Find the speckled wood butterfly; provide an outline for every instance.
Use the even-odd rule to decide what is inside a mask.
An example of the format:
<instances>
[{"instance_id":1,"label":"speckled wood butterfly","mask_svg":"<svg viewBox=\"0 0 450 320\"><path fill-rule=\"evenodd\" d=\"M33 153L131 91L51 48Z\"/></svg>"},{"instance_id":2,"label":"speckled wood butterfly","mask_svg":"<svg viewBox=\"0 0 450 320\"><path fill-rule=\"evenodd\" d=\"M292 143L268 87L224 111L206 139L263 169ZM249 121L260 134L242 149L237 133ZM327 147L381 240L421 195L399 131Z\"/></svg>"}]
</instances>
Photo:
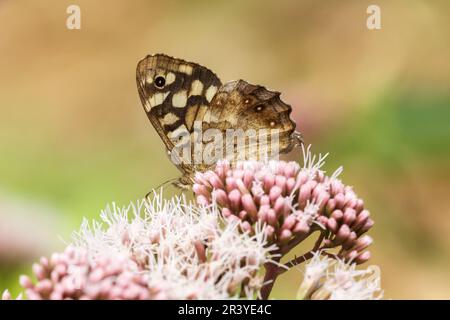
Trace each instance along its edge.
<instances>
[{"instance_id":1,"label":"speckled wood butterfly","mask_svg":"<svg viewBox=\"0 0 450 320\"><path fill-rule=\"evenodd\" d=\"M273 149L277 149L275 153L286 153L302 143L301 136L295 129L296 124L290 117L291 107L280 100L280 92L269 91L263 86L249 84L243 80L232 81L222 85L220 79L210 70L198 64L160 54L147 56L138 63L136 77L138 90L143 107L150 121L164 142L173 163L179 168L183 175L175 184L180 187L188 187L192 185L195 172L209 170L220 158L226 158L232 161L244 159L235 157L237 153L243 153L245 159L261 159L264 150L274 154ZM236 132L246 134L245 139L237 142L239 136ZM187 151L188 157L180 157L180 150ZM228 139L219 139L221 134ZM227 157L220 156L225 151ZM207 158L206 154L215 156ZM248 131L255 135L247 135ZM213 142L206 146L208 141Z\"/></svg>"}]
</instances>

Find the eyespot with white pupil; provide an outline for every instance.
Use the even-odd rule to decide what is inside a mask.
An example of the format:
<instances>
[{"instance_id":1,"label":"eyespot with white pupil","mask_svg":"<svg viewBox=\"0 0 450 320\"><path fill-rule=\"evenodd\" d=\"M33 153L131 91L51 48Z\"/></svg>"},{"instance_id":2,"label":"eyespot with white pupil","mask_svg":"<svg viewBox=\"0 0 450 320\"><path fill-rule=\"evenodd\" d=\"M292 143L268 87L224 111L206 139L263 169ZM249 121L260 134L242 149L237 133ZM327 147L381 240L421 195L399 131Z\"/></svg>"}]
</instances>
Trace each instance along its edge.
<instances>
[{"instance_id":1,"label":"eyespot with white pupil","mask_svg":"<svg viewBox=\"0 0 450 320\"><path fill-rule=\"evenodd\" d=\"M166 82L165 78L162 76L157 76L154 81L155 86L160 89L164 87Z\"/></svg>"}]
</instances>

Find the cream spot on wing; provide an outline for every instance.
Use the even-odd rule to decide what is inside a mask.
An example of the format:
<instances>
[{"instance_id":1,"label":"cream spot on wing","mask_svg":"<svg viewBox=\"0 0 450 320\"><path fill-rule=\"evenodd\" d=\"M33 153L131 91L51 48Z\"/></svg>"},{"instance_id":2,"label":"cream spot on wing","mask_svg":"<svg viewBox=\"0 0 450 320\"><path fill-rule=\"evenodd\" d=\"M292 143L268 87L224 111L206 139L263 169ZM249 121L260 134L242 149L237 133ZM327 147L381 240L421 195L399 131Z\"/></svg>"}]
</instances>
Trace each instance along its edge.
<instances>
[{"instance_id":1,"label":"cream spot on wing","mask_svg":"<svg viewBox=\"0 0 450 320\"><path fill-rule=\"evenodd\" d=\"M204 121L204 117L206 112L208 111L208 107L204 105L200 105L202 106L199 106L199 108L197 112L196 120L200 121Z\"/></svg>"},{"instance_id":2,"label":"cream spot on wing","mask_svg":"<svg viewBox=\"0 0 450 320\"><path fill-rule=\"evenodd\" d=\"M218 121L218 119L216 115L212 114L212 113L210 109L208 109L204 116L203 121L209 123L217 123Z\"/></svg>"},{"instance_id":3,"label":"cream spot on wing","mask_svg":"<svg viewBox=\"0 0 450 320\"><path fill-rule=\"evenodd\" d=\"M146 103L146 111L149 112L151 108L152 108L161 104L162 104L169 94L171 92L164 92L166 93L158 92L148 98L149 104L148 106Z\"/></svg>"},{"instance_id":4,"label":"cream spot on wing","mask_svg":"<svg viewBox=\"0 0 450 320\"><path fill-rule=\"evenodd\" d=\"M198 105L191 105L193 106L189 106L186 112L185 118L185 122L188 129L189 130L191 130L195 120L195 116L199 107Z\"/></svg>"},{"instance_id":5,"label":"cream spot on wing","mask_svg":"<svg viewBox=\"0 0 450 320\"><path fill-rule=\"evenodd\" d=\"M171 84L175 81L176 77L174 73L170 72L166 75L165 79L166 81L166 85L170 85Z\"/></svg>"},{"instance_id":6,"label":"cream spot on wing","mask_svg":"<svg viewBox=\"0 0 450 320\"><path fill-rule=\"evenodd\" d=\"M171 138L173 138L181 135L188 134L190 134L189 133L185 125L180 125L179 127L172 131L168 133L168 137Z\"/></svg>"},{"instance_id":7,"label":"cream spot on wing","mask_svg":"<svg viewBox=\"0 0 450 320\"><path fill-rule=\"evenodd\" d=\"M204 115L203 121L207 123L210 123L211 121L211 110L207 110L205 114Z\"/></svg>"},{"instance_id":8,"label":"cream spot on wing","mask_svg":"<svg viewBox=\"0 0 450 320\"><path fill-rule=\"evenodd\" d=\"M172 100L172 105L175 107L179 108L183 108L186 106L187 100L187 92L186 90L182 90L173 95Z\"/></svg>"},{"instance_id":9,"label":"cream spot on wing","mask_svg":"<svg viewBox=\"0 0 450 320\"><path fill-rule=\"evenodd\" d=\"M179 119L178 116L172 113L167 113L162 120L162 124L165 125L170 125L174 123Z\"/></svg>"},{"instance_id":10,"label":"cream spot on wing","mask_svg":"<svg viewBox=\"0 0 450 320\"><path fill-rule=\"evenodd\" d=\"M152 84L153 83L153 79L149 74L146 79L146 81L148 84Z\"/></svg>"},{"instance_id":11,"label":"cream spot on wing","mask_svg":"<svg viewBox=\"0 0 450 320\"><path fill-rule=\"evenodd\" d=\"M192 66L185 64L183 64L179 66L179 72L184 73L188 75L191 75L193 70Z\"/></svg>"},{"instance_id":12,"label":"cream spot on wing","mask_svg":"<svg viewBox=\"0 0 450 320\"><path fill-rule=\"evenodd\" d=\"M194 80L191 85L191 90L190 88L189 96L197 96L202 94L203 90L203 83L199 80Z\"/></svg>"},{"instance_id":13,"label":"cream spot on wing","mask_svg":"<svg viewBox=\"0 0 450 320\"><path fill-rule=\"evenodd\" d=\"M185 125L182 125L173 131L168 133L168 137L174 142L178 145L180 145L184 144L189 141L190 141L190 135Z\"/></svg>"},{"instance_id":14,"label":"cream spot on wing","mask_svg":"<svg viewBox=\"0 0 450 320\"><path fill-rule=\"evenodd\" d=\"M216 86L211 86L207 89L206 94L206 98L208 102L212 102L211 101L216 93L218 89Z\"/></svg>"}]
</instances>

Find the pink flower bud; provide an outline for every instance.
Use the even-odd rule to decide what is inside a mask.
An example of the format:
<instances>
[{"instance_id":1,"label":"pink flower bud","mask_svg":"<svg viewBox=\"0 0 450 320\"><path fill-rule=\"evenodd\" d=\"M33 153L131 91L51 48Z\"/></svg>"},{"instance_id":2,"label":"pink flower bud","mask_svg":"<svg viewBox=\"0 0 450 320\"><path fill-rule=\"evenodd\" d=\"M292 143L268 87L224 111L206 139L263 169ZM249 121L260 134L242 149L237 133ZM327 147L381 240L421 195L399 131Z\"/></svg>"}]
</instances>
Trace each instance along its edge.
<instances>
[{"instance_id":1,"label":"pink flower bud","mask_svg":"<svg viewBox=\"0 0 450 320\"><path fill-rule=\"evenodd\" d=\"M273 209L277 215L278 216L283 216L283 214L285 206L285 202L284 198L280 196L275 201L274 206L273 204Z\"/></svg>"},{"instance_id":2,"label":"pink flower bud","mask_svg":"<svg viewBox=\"0 0 450 320\"><path fill-rule=\"evenodd\" d=\"M248 221L244 221L241 223L241 227L244 232L252 233L252 231L253 231L251 226L249 222Z\"/></svg>"},{"instance_id":3,"label":"pink flower bud","mask_svg":"<svg viewBox=\"0 0 450 320\"><path fill-rule=\"evenodd\" d=\"M238 190L242 193L240 194L245 194L249 193L249 191L246 187L243 181L244 180L239 179L237 181L236 179L236 184L238 188Z\"/></svg>"},{"instance_id":4,"label":"pink flower bud","mask_svg":"<svg viewBox=\"0 0 450 320\"><path fill-rule=\"evenodd\" d=\"M241 193L236 189L235 189L230 192L228 197L230 202L231 210L233 210L235 212L239 212L241 207Z\"/></svg>"},{"instance_id":5,"label":"pink flower bud","mask_svg":"<svg viewBox=\"0 0 450 320\"><path fill-rule=\"evenodd\" d=\"M273 209L269 209L267 212L267 221L271 226L276 227L278 222L277 216L274 210Z\"/></svg>"},{"instance_id":6,"label":"pink flower bud","mask_svg":"<svg viewBox=\"0 0 450 320\"><path fill-rule=\"evenodd\" d=\"M281 231L280 240L281 243L286 243L291 239L293 235L291 231L287 229L285 229Z\"/></svg>"},{"instance_id":7,"label":"pink flower bud","mask_svg":"<svg viewBox=\"0 0 450 320\"><path fill-rule=\"evenodd\" d=\"M264 178L264 189L267 194L272 188L275 184L275 179L274 175L270 174L267 174Z\"/></svg>"},{"instance_id":8,"label":"pink flower bud","mask_svg":"<svg viewBox=\"0 0 450 320\"><path fill-rule=\"evenodd\" d=\"M236 180L232 177L227 177L226 180L226 190L227 192L231 192L233 190L238 188L236 182Z\"/></svg>"},{"instance_id":9,"label":"pink flower bud","mask_svg":"<svg viewBox=\"0 0 450 320\"><path fill-rule=\"evenodd\" d=\"M280 188L281 192L281 194L286 194L286 177L281 175L277 175L275 179L275 184Z\"/></svg>"},{"instance_id":10,"label":"pink flower bud","mask_svg":"<svg viewBox=\"0 0 450 320\"><path fill-rule=\"evenodd\" d=\"M345 259L348 261L354 261L354 259L358 256L358 252L355 250L354 250L350 251L350 252L346 254Z\"/></svg>"},{"instance_id":11,"label":"pink flower bud","mask_svg":"<svg viewBox=\"0 0 450 320\"><path fill-rule=\"evenodd\" d=\"M277 186L273 186L270 190L269 197L270 199L270 203L273 204L281 195L281 188L280 188Z\"/></svg>"},{"instance_id":12,"label":"pink flower bud","mask_svg":"<svg viewBox=\"0 0 450 320\"><path fill-rule=\"evenodd\" d=\"M346 225L351 226L354 221L355 221L356 217L356 212L355 210L351 208L346 208L345 211L343 215L343 223L348 224Z\"/></svg>"},{"instance_id":13,"label":"pink flower bud","mask_svg":"<svg viewBox=\"0 0 450 320\"><path fill-rule=\"evenodd\" d=\"M218 205L222 207L230 206L229 205L228 198L226 192L222 189L217 189L212 192L213 199L215 199Z\"/></svg>"},{"instance_id":14,"label":"pink flower bud","mask_svg":"<svg viewBox=\"0 0 450 320\"><path fill-rule=\"evenodd\" d=\"M293 232L296 234L302 235L306 234L310 231L310 227L307 223L306 221L300 221L298 222L297 222L293 229Z\"/></svg>"},{"instance_id":15,"label":"pink flower bud","mask_svg":"<svg viewBox=\"0 0 450 320\"><path fill-rule=\"evenodd\" d=\"M329 229L334 233L336 233L338 229L338 224L336 220L332 217L329 219L328 220L327 225L328 229Z\"/></svg>"},{"instance_id":16,"label":"pink flower bud","mask_svg":"<svg viewBox=\"0 0 450 320\"><path fill-rule=\"evenodd\" d=\"M336 202L336 208L343 209L345 201L345 197L343 193L338 193L334 198Z\"/></svg>"},{"instance_id":17,"label":"pink flower bud","mask_svg":"<svg viewBox=\"0 0 450 320\"><path fill-rule=\"evenodd\" d=\"M361 199L357 199L356 206L355 204L355 209L358 214L364 209L364 201Z\"/></svg>"},{"instance_id":18,"label":"pink flower bud","mask_svg":"<svg viewBox=\"0 0 450 320\"><path fill-rule=\"evenodd\" d=\"M249 216L248 212L244 210L241 210L238 215L238 217L242 220L247 220L247 219Z\"/></svg>"},{"instance_id":19,"label":"pink flower bud","mask_svg":"<svg viewBox=\"0 0 450 320\"><path fill-rule=\"evenodd\" d=\"M358 235L360 235L366 232L371 228L372 228L374 224L373 220L369 219L368 220L362 228L357 231Z\"/></svg>"},{"instance_id":20,"label":"pink flower bud","mask_svg":"<svg viewBox=\"0 0 450 320\"><path fill-rule=\"evenodd\" d=\"M43 280L38 282L35 286L35 290L39 292L42 296L44 296L48 295L51 291L53 286L52 287L52 283L49 279L45 279Z\"/></svg>"},{"instance_id":21,"label":"pink flower bud","mask_svg":"<svg viewBox=\"0 0 450 320\"><path fill-rule=\"evenodd\" d=\"M330 199L326 205L326 211L329 215L336 207L336 200L334 199Z\"/></svg>"},{"instance_id":22,"label":"pink flower bud","mask_svg":"<svg viewBox=\"0 0 450 320\"><path fill-rule=\"evenodd\" d=\"M338 231L334 240L334 243L339 245L340 244L344 242L349 237L351 232L348 226L346 225L342 225Z\"/></svg>"},{"instance_id":23,"label":"pink flower bud","mask_svg":"<svg viewBox=\"0 0 450 320\"><path fill-rule=\"evenodd\" d=\"M328 222L328 218L325 216L318 216L316 219L318 223L319 223L321 227L325 227L326 226Z\"/></svg>"},{"instance_id":24,"label":"pink flower bud","mask_svg":"<svg viewBox=\"0 0 450 320\"><path fill-rule=\"evenodd\" d=\"M287 165L285 166L283 174L287 177L290 178L290 177L294 177L297 171L297 165L294 163L287 163Z\"/></svg>"},{"instance_id":25,"label":"pink flower bud","mask_svg":"<svg viewBox=\"0 0 450 320\"><path fill-rule=\"evenodd\" d=\"M252 183L254 179L253 173L249 171L245 171L243 179L243 181L247 189L250 189L252 185Z\"/></svg>"},{"instance_id":26,"label":"pink flower bud","mask_svg":"<svg viewBox=\"0 0 450 320\"><path fill-rule=\"evenodd\" d=\"M289 215L284 221L282 225L281 229L292 229L296 223L297 221L295 216L293 215Z\"/></svg>"},{"instance_id":27,"label":"pink flower bud","mask_svg":"<svg viewBox=\"0 0 450 320\"><path fill-rule=\"evenodd\" d=\"M366 235L360 238L359 238L354 248L354 250L356 250L359 252L363 251L365 249L370 246L373 242L373 240L370 236Z\"/></svg>"},{"instance_id":28,"label":"pink flower bud","mask_svg":"<svg viewBox=\"0 0 450 320\"><path fill-rule=\"evenodd\" d=\"M250 216L252 220L256 220L257 216L257 209L255 204L253 200L253 197L249 194L244 194L241 199L243 208L247 211Z\"/></svg>"},{"instance_id":29,"label":"pink flower bud","mask_svg":"<svg viewBox=\"0 0 450 320\"><path fill-rule=\"evenodd\" d=\"M268 205L262 205L259 210L258 213L258 218L262 221L267 221L267 214L270 208L270 206Z\"/></svg>"},{"instance_id":30,"label":"pink flower bud","mask_svg":"<svg viewBox=\"0 0 450 320\"><path fill-rule=\"evenodd\" d=\"M293 192L295 184L295 178L291 177L287 179L286 184L286 188L287 194L291 194Z\"/></svg>"},{"instance_id":31,"label":"pink flower bud","mask_svg":"<svg viewBox=\"0 0 450 320\"><path fill-rule=\"evenodd\" d=\"M332 212L331 217L335 219L336 221L341 222L341 219L342 221L344 215L342 211L338 209Z\"/></svg>"},{"instance_id":32,"label":"pink flower bud","mask_svg":"<svg viewBox=\"0 0 450 320\"><path fill-rule=\"evenodd\" d=\"M19 278L19 283L22 287L26 289L30 289L34 287L34 286L31 280L28 276L24 275L21 275Z\"/></svg>"},{"instance_id":33,"label":"pink flower bud","mask_svg":"<svg viewBox=\"0 0 450 320\"><path fill-rule=\"evenodd\" d=\"M364 263L370 259L371 255L369 251L365 251L356 257L355 261L357 264L361 264Z\"/></svg>"},{"instance_id":34,"label":"pink flower bud","mask_svg":"<svg viewBox=\"0 0 450 320\"><path fill-rule=\"evenodd\" d=\"M264 195L262 196L261 196L260 200L260 204L261 206L266 205L268 205L269 207L270 203L270 199L268 195Z\"/></svg>"},{"instance_id":35,"label":"pink flower bud","mask_svg":"<svg viewBox=\"0 0 450 320\"><path fill-rule=\"evenodd\" d=\"M271 226L270 225L266 227L265 232L266 230L266 234L268 237L272 237L274 235L275 229Z\"/></svg>"},{"instance_id":36,"label":"pink flower bud","mask_svg":"<svg viewBox=\"0 0 450 320\"><path fill-rule=\"evenodd\" d=\"M356 233L352 231L348 237L347 238L342 245L344 249L348 249L354 246L355 245L355 241L357 237Z\"/></svg>"},{"instance_id":37,"label":"pink flower bud","mask_svg":"<svg viewBox=\"0 0 450 320\"><path fill-rule=\"evenodd\" d=\"M44 269L41 265L35 263L32 267L33 272L38 280L41 280L45 279L46 275L46 273Z\"/></svg>"},{"instance_id":38,"label":"pink flower bud","mask_svg":"<svg viewBox=\"0 0 450 320\"><path fill-rule=\"evenodd\" d=\"M231 211L232 210L230 210L227 208L222 208L221 214L222 212L223 217L227 218L233 215Z\"/></svg>"},{"instance_id":39,"label":"pink flower bud","mask_svg":"<svg viewBox=\"0 0 450 320\"><path fill-rule=\"evenodd\" d=\"M209 205L209 201L206 197L202 195L198 195L196 199L197 203L201 206L207 206Z\"/></svg>"},{"instance_id":40,"label":"pink flower bud","mask_svg":"<svg viewBox=\"0 0 450 320\"><path fill-rule=\"evenodd\" d=\"M311 197L311 185L309 184L305 184L300 187L299 198L298 202L300 207L301 208L303 209L306 205L309 199L310 201Z\"/></svg>"},{"instance_id":41,"label":"pink flower bud","mask_svg":"<svg viewBox=\"0 0 450 320\"><path fill-rule=\"evenodd\" d=\"M362 210L357 216L355 222L353 226L353 229L357 231L363 226L365 225L369 218L370 214L368 210Z\"/></svg>"},{"instance_id":42,"label":"pink flower bud","mask_svg":"<svg viewBox=\"0 0 450 320\"><path fill-rule=\"evenodd\" d=\"M193 186L193 191L198 195L202 195L206 198L207 198L211 195L210 194L206 186L205 185L195 184Z\"/></svg>"},{"instance_id":43,"label":"pink flower bud","mask_svg":"<svg viewBox=\"0 0 450 320\"><path fill-rule=\"evenodd\" d=\"M209 181L213 189L224 189L224 186L222 180L216 174L212 174L209 179Z\"/></svg>"}]
</instances>

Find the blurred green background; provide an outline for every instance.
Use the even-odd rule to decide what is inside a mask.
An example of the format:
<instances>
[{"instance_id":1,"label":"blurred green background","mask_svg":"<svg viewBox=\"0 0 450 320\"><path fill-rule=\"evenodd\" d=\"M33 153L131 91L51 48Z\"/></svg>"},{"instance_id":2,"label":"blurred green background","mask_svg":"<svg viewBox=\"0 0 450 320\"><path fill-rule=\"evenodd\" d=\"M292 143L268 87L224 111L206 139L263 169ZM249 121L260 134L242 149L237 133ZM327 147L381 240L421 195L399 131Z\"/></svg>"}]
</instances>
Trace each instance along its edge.
<instances>
[{"instance_id":1,"label":"blurred green background","mask_svg":"<svg viewBox=\"0 0 450 320\"><path fill-rule=\"evenodd\" d=\"M379 0L289 1L128 1L0 0L0 289L9 288L16 294L20 291L17 282L19 273L30 273L30 263L40 256L62 248L83 217L95 218L106 204L113 201L122 204L141 197L152 188L179 175L166 156L162 143L143 112L135 85L135 64L148 53L162 52L209 66L224 81L240 78L281 91L283 100L292 105L298 128L316 152L330 152L327 164L328 172L344 165L343 181L353 186L366 203L376 223L370 234L375 238L371 262L381 266L385 298L450 298L450 58L450 1ZM302 276L301 271L293 270L278 279L273 298L293 298ZM382 30L371 31L366 28L367 8L371 3L381 6ZM81 7L81 30L69 30L65 27L67 6L74 3ZM300 160L300 153L295 150L289 158Z\"/></svg>"}]
</instances>

